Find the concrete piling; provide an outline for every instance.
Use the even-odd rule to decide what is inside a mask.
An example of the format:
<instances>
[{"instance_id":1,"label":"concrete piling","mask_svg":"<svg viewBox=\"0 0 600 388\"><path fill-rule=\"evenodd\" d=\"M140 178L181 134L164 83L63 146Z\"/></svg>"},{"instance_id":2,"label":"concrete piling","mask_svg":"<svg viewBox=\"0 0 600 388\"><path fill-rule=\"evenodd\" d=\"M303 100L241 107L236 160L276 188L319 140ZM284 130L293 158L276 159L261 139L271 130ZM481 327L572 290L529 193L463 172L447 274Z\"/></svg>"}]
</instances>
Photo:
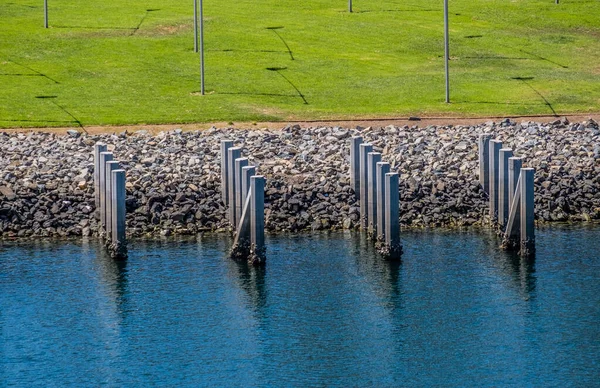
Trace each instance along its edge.
<instances>
[{"instance_id":1,"label":"concrete piling","mask_svg":"<svg viewBox=\"0 0 600 388\"><path fill-rule=\"evenodd\" d=\"M359 202L360 206L360 216L361 221L360 223L361 229L366 230L368 226L368 170L367 159L368 153L372 152L372 145L367 143L363 143L359 145L360 150L359 152L360 174L360 198Z\"/></svg>"},{"instance_id":2,"label":"concrete piling","mask_svg":"<svg viewBox=\"0 0 600 388\"><path fill-rule=\"evenodd\" d=\"M507 250L515 250L519 248L520 240L520 221L521 191L520 189L521 181L520 176L515 186L515 192L512 199L509 214L501 247Z\"/></svg>"},{"instance_id":3,"label":"concrete piling","mask_svg":"<svg viewBox=\"0 0 600 388\"><path fill-rule=\"evenodd\" d=\"M504 228L508 219L509 211L509 160L513 155L513 151L508 148L503 148L499 151L498 184L498 224L500 227L502 232L504 232Z\"/></svg>"},{"instance_id":4,"label":"concrete piling","mask_svg":"<svg viewBox=\"0 0 600 388\"><path fill-rule=\"evenodd\" d=\"M515 191L517 187L517 183L520 175L520 171L522 167L522 158L518 157L510 157L508 160L508 194L509 192L508 201L508 205L509 213L512 206L513 200L515 196Z\"/></svg>"},{"instance_id":5,"label":"concrete piling","mask_svg":"<svg viewBox=\"0 0 600 388\"><path fill-rule=\"evenodd\" d=\"M241 184L242 192L242 197L241 201L242 205L242 211L238 222L231 254L230 257L237 260L242 259L247 259L250 257L251 245L250 241L251 213L252 204L251 197L251 177L255 175L256 168L253 166L242 167L242 180Z\"/></svg>"},{"instance_id":6,"label":"concrete piling","mask_svg":"<svg viewBox=\"0 0 600 388\"><path fill-rule=\"evenodd\" d=\"M360 143L361 145L364 139L360 136L353 136L351 140L350 157L350 174L351 186L354 191L356 199L359 200L360 198Z\"/></svg>"},{"instance_id":7,"label":"concrete piling","mask_svg":"<svg viewBox=\"0 0 600 388\"><path fill-rule=\"evenodd\" d=\"M235 211L236 198L235 183L235 175L233 171L234 168L235 160L241 157L241 148L237 147L230 147L227 151L228 178L228 191L229 221L234 231L237 226L236 222Z\"/></svg>"},{"instance_id":8,"label":"concrete piling","mask_svg":"<svg viewBox=\"0 0 600 388\"><path fill-rule=\"evenodd\" d=\"M521 168L514 195L511 205L510 212L502 245L503 249L514 250L518 249L521 256L528 257L534 255L535 251L534 209L534 180L535 170L532 168Z\"/></svg>"},{"instance_id":9,"label":"concrete piling","mask_svg":"<svg viewBox=\"0 0 600 388\"><path fill-rule=\"evenodd\" d=\"M534 210L534 178L535 170L532 168L522 168L520 173L521 177L520 194L521 199L520 218L520 252L521 256L530 256L534 254L535 250Z\"/></svg>"},{"instance_id":10,"label":"concrete piling","mask_svg":"<svg viewBox=\"0 0 600 388\"><path fill-rule=\"evenodd\" d=\"M106 163L105 170L106 194L105 196L106 200L105 205L106 209L104 223L106 225L105 229L106 235L106 240L110 241L112 237L112 209L113 203L112 194L114 183L112 180L113 179L112 172L121 168L119 162L113 160Z\"/></svg>"},{"instance_id":11,"label":"concrete piling","mask_svg":"<svg viewBox=\"0 0 600 388\"><path fill-rule=\"evenodd\" d=\"M222 199L223 203L227 206L229 202L228 187L229 189L229 176L228 153L228 149L233 147L233 141L229 140L222 140L221 143L221 189Z\"/></svg>"},{"instance_id":12,"label":"concrete piling","mask_svg":"<svg viewBox=\"0 0 600 388\"><path fill-rule=\"evenodd\" d=\"M253 265L263 265L266 259L265 255L264 236L264 194L265 180L263 176L252 176L251 179L251 215L250 222L251 248L249 262Z\"/></svg>"},{"instance_id":13,"label":"concrete piling","mask_svg":"<svg viewBox=\"0 0 600 388\"><path fill-rule=\"evenodd\" d=\"M106 200L107 202L106 193L106 187L107 183L106 178L106 163L113 160L113 154L110 152L101 152L99 160L100 160L99 172L100 192L99 198L100 202L100 211L99 215L100 223L99 222L100 229L99 231L102 236L105 232L106 224Z\"/></svg>"},{"instance_id":14,"label":"concrete piling","mask_svg":"<svg viewBox=\"0 0 600 388\"><path fill-rule=\"evenodd\" d=\"M376 166L376 178L377 186L376 190L377 194L377 215L376 238L379 245L385 241L385 221L386 217L385 202L385 178L386 174L390 172L390 164L386 162L378 162Z\"/></svg>"},{"instance_id":15,"label":"concrete piling","mask_svg":"<svg viewBox=\"0 0 600 388\"><path fill-rule=\"evenodd\" d=\"M377 180L376 169L377 165L381 160L381 154L377 152L370 152L367 156L367 166L368 164L367 173L368 192L367 205L368 227L368 235L372 240L376 239L377 213Z\"/></svg>"},{"instance_id":16,"label":"concrete piling","mask_svg":"<svg viewBox=\"0 0 600 388\"><path fill-rule=\"evenodd\" d=\"M489 198L490 204L489 204L491 223L496 224L498 217L498 198L499 190L498 192L499 184L499 154L502 144L499 140L491 140L489 146Z\"/></svg>"},{"instance_id":17,"label":"concrete piling","mask_svg":"<svg viewBox=\"0 0 600 388\"><path fill-rule=\"evenodd\" d=\"M250 191L250 178L255 175L256 175L256 170L255 166L244 166L246 167L242 167L242 209L243 209L246 203L246 199Z\"/></svg>"},{"instance_id":18,"label":"concrete piling","mask_svg":"<svg viewBox=\"0 0 600 388\"><path fill-rule=\"evenodd\" d=\"M402 247L400 241L399 210L399 173L387 173L385 176L385 207L386 211L385 226L385 243L379 252L387 259L392 260L396 260L400 259L402 252Z\"/></svg>"},{"instance_id":19,"label":"concrete piling","mask_svg":"<svg viewBox=\"0 0 600 388\"><path fill-rule=\"evenodd\" d=\"M243 173L242 168L248 165L248 158L236 158L234 164L234 169L233 169L235 176L235 195L236 199L235 204L235 217L236 223L234 224L236 227L239 222L243 208L243 204L242 199L243 195L242 184L242 175Z\"/></svg>"},{"instance_id":20,"label":"concrete piling","mask_svg":"<svg viewBox=\"0 0 600 388\"><path fill-rule=\"evenodd\" d=\"M112 234L109 249L112 257L118 259L125 259L127 256L126 229L126 203L125 170L118 169L112 171L111 180L112 184L111 197L112 204L111 229Z\"/></svg>"},{"instance_id":21,"label":"concrete piling","mask_svg":"<svg viewBox=\"0 0 600 388\"><path fill-rule=\"evenodd\" d=\"M491 138L491 134L479 134L479 180L485 192L489 194L489 143Z\"/></svg>"},{"instance_id":22,"label":"concrete piling","mask_svg":"<svg viewBox=\"0 0 600 388\"><path fill-rule=\"evenodd\" d=\"M96 143L94 147L94 175L95 209L95 215L96 219L100 220L100 158L100 153L107 151L107 146L102 143Z\"/></svg>"}]
</instances>

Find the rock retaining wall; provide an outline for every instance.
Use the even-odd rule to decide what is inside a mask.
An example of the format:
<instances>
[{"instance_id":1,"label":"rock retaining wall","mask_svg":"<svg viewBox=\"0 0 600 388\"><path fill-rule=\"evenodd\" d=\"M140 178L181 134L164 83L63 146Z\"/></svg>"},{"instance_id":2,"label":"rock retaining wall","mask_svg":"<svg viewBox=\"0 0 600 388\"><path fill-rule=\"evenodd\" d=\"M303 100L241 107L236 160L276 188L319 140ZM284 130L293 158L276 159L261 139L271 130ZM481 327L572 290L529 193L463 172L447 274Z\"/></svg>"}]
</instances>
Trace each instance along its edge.
<instances>
[{"instance_id":1,"label":"rock retaining wall","mask_svg":"<svg viewBox=\"0 0 600 388\"><path fill-rule=\"evenodd\" d=\"M471 226L487 222L487 199L478 182L478 161L477 142L479 133L491 133L524 160L524 166L536 168L536 221L541 222L564 221L588 222L600 219L600 131L596 122L569 123L564 119L545 124L526 122L518 124L507 120L468 127L452 126L361 128L302 128L293 125L276 131L219 129L191 132L174 131L152 136L143 131L131 134L88 136L72 132L64 136L42 133L0 133L0 237L94 235L97 227L94 215L93 168L93 146L97 141L105 142L127 171L127 232L133 236L148 235L192 234L228 228L226 210L221 201L219 156L221 139L231 139L244 148L243 152L267 179L265 198L265 225L268 231L290 231L358 228L359 210L349 181L349 155L350 137L358 133L390 162L392 171L401 172L401 223L402 227Z\"/></svg>"}]
</instances>

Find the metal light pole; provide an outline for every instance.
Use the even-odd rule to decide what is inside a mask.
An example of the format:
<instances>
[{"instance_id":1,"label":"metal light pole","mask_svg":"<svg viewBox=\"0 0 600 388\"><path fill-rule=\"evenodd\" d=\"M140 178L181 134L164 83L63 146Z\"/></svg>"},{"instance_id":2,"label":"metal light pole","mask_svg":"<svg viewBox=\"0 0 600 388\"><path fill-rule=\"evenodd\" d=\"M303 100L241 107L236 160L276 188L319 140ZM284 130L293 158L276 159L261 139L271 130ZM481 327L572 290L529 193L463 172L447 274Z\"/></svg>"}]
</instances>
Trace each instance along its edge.
<instances>
[{"instance_id":1,"label":"metal light pole","mask_svg":"<svg viewBox=\"0 0 600 388\"><path fill-rule=\"evenodd\" d=\"M47 0L44 0L44 24L45 28L48 28L48 5Z\"/></svg>"},{"instance_id":2,"label":"metal light pole","mask_svg":"<svg viewBox=\"0 0 600 388\"><path fill-rule=\"evenodd\" d=\"M445 102L450 103L449 77L449 49L448 16L448 0L444 0L444 29L445 51L445 83L446 93Z\"/></svg>"},{"instance_id":3,"label":"metal light pole","mask_svg":"<svg viewBox=\"0 0 600 388\"><path fill-rule=\"evenodd\" d=\"M205 95L205 77L204 72L205 74L204 67L204 44L203 11L203 0L199 0L200 2L200 46L201 78L201 95Z\"/></svg>"},{"instance_id":4,"label":"metal light pole","mask_svg":"<svg viewBox=\"0 0 600 388\"><path fill-rule=\"evenodd\" d=\"M352 10L352 0L348 0L348 9L350 13L354 12Z\"/></svg>"},{"instance_id":5,"label":"metal light pole","mask_svg":"<svg viewBox=\"0 0 600 388\"><path fill-rule=\"evenodd\" d=\"M197 6L198 0L194 0L194 52L198 52L198 15Z\"/></svg>"}]
</instances>

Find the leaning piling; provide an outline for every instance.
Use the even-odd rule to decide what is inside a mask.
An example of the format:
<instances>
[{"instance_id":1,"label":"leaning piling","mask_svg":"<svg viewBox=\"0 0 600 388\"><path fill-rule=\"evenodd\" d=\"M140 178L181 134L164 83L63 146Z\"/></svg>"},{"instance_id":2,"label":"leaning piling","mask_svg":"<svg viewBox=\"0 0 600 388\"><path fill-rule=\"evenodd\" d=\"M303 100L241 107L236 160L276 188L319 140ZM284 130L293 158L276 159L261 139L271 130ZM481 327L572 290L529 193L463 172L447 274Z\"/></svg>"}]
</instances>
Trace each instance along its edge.
<instances>
[{"instance_id":1,"label":"leaning piling","mask_svg":"<svg viewBox=\"0 0 600 388\"><path fill-rule=\"evenodd\" d=\"M229 207L229 219L234 235L234 240L230 255L231 259L246 260L250 265L261 266L266 262L266 251L264 241L264 199L265 177L256 174L256 167L248 165L248 158L241 157L241 147L233 147L233 142L225 139L221 144L222 157L227 152L226 162L221 158L221 169L228 169L225 173L221 172L222 179L221 188L223 193L228 192L222 197L227 199L227 203Z\"/></svg>"},{"instance_id":2,"label":"leaning piling","mask_svg":"<svg viewBox=\"0 0 600 388\"><path fill-rule=\"evenodd\" d=\"M479 142L480 182L483 187L486 183L480 174L484 171L488 171L489 192L489 205L491 222L493 226L502 237L501 248L508 250L518 250L521 256L528 257L533 255L535 251L534 194L534 179L535 171L531 168L522 168L522 159L514 156L511 148L502 148L502 142L495 140L489 141L489 148L486 144L489 135L480 135ZM489 156L486 161L485 154ZM486 152L486 147L490 149Z\"/></svg>"}]
</instances>

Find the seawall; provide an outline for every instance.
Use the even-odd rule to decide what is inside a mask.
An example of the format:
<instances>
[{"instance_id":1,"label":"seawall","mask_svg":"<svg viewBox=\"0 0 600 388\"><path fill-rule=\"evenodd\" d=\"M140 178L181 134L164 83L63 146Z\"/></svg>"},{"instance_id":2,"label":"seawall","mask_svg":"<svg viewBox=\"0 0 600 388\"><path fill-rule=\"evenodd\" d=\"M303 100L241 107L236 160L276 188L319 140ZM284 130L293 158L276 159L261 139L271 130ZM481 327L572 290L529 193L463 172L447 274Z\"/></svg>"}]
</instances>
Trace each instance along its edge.
<instances>
[{"instance_id":1,"label":"seawall","mask_svg":"<svg viewBox=\"0 0 600 388\"><path fill-rule=\"evenodd\" d=\"M560 120L550 123L504 121L470 126L385 127L353 128L288 126L280 130L263 130L215 129L186 132L176 130L152 136L143 131L130 134L101 135L30 133L0 133L0 237L73 236L95 234L93 179L93 145L98 141L106 143L127 171L127 226L129 234L135 236L150 235L195 234L201 231L216 231L228 228L225 208L220 199L219 145L222 139L230 139L243 148L243 153L267 180L265 196L265 226L270 232L333 229L354 229L358 227L359 213L349 179L349 148L351 135L360 135L391 164L391 170L400 172L401 227L450 227L477 226L487 223L487 196L479 186L477 144L479 133L490 133L524 159L524 166L536 168L535 194L536 222L592 222L600 219L600 129L593 119L577 123Z\"/></svg>"}]
</instances>

